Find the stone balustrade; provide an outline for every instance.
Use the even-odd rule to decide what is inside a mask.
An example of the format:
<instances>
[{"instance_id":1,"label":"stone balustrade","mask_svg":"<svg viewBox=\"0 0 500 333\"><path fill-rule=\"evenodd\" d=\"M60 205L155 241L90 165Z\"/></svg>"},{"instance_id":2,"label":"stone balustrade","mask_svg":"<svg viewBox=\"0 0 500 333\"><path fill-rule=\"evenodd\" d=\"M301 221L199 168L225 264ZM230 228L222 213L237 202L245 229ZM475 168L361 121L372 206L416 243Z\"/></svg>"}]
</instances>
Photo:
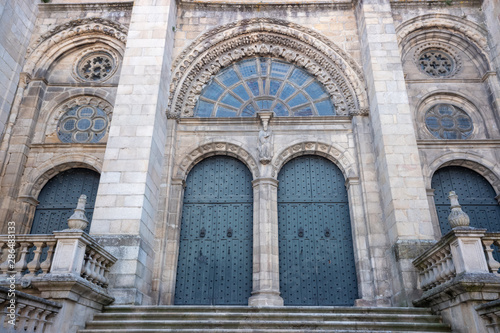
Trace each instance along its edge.
<instances>
[{"instance_id":1,"label":"stone balustrade","mask_svg":"<svg viewBox=\"0 0 500 333\"><path fill-rule=\"evenodd\" d=\"M9 294L9 289L0 286L0 331L5 332L28 332L39 333L48 332L52 326L53 320L60 310L62 306L58 303L17 291L15 291L15 306L11 305Z\"/></svg>"},{"instance_id":2,"label":"stone balustrade","mask_svg":"<svg viewBox=\"0 0 500 333\"><path fill-rule=\"evenodd\" d=\"M44 275L48 273L51 266L53 253L55 249L56 241L54 235L16 235L14 249L15 254L13 258L9 258L9 254L11 249L8 245L7 237L0 235L0 250L1 254L0 261L0 276L15 274L17 280L23 277L32 277L36 275ZM9 264L9 259L15 259L14 269L10 269ZM29 257L31 253L32 258Z\"/></svg>"},{"instance_id":3,"label":"stone balustrade","mask_svg":"<svg viewBox=\"0 0 500 333\"><path fill-rule=\"evenodd\" d=\"M494 257L495 250L500 256L500 232L495 233L486 233L482 240L483 245L485 250L488 267L491 273L499 274L500 264Z\"/></svg>"},{"instance_id":4,"label":"stone balustrade","mask_svg":"<svg viewBox=\"0 0 500 333\"><path fill-rule=\"evenodd\" d=\"M14 274L18 283L27 283L34 278L42 278L49 279L55 275L70 274L80 277L102 288L107 288L109 281L108 276L110 268L117 260L101 247L92 237L80 230L65 230L63 231L55 231L53 235L16 235L14 251L14 257L9 257L11 247L8 246L7 235L0 235L0 248L2 255L0 259L0 280L4 280Z\"/></svg>"},{"instance_id":5,"label":"stone balustrade","mask_svg":"<svg viewBox=\"0 0 500 333\"><path fill-rule=\"evenodd\" d=\"M427 256L422 257L422 259L415 263L420 275L420 287L425 291L442 284L456 276L456 270L453 262L450 244L448 243L442 243L433 247L433 251L429 251Z\"/></svg>"}]
</instances>

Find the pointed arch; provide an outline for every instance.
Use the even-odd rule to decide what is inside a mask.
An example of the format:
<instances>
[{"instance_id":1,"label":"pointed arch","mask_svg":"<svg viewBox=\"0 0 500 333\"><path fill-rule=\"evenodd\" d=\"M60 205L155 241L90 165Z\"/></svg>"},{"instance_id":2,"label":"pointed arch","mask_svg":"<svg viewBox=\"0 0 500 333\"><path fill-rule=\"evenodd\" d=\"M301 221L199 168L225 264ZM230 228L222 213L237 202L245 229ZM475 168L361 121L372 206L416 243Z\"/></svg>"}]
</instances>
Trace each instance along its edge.
<instances>
[{"instance_id":1,"label":"pointed arch","mask_svg":"<svg viewBox=\"0 0 500 333\"><path fill-rule=\"evenodd\" d=\"M351 57L321 34L293 23L277 19L267 18L258 18L239 21L221 26L202 35L180 54L174 62L168 113L169 117L192 117L195 105L202 90L221 69L226 67L236 61L247 57L262 56L269 56L279 58L303 68L318 79L325 87L334 103L338 114L365 114L369 108L365 88L365 81L360 67Z\"/></svg>"}]
</instances>

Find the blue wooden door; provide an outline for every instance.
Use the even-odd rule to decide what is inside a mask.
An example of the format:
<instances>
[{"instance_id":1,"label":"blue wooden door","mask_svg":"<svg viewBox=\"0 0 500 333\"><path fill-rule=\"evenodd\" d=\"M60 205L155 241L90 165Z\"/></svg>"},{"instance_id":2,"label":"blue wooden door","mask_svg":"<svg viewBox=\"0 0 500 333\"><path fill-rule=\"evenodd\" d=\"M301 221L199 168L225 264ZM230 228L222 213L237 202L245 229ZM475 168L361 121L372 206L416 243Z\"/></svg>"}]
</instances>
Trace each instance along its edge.
<instances>
[{"instance_id":1,"label":"blue wooden door","mask_svg":"<svg viewBox=\"0 0 500 333\"><path fill-rule=\"evenodd\" d=\"M73 213L81 194L87 195L86 212L87 218L91 223L100 176L97 172L87 169L77 168L65 171L50 179L43 188L38 198L39 203L36 209L34 219L30 234L50 234L54 231L59 230L68 229L67 220ZM88 232L90 228L90 222L85 231Z\"/></svg>"},{"instance_id":2,"label":"blue wooden door","mask_svg":"<svg viewBox=\"0 0 500 333\"><path fill-rule=\"evenodd\" d=\"M450 212L450 202L448 198L449 191L455 191L458 195L460 204L464 212L469 215L471 226L478 228L485 228L491 232L500 232L500 207L495 198L496 195L494 190L487 180L479 174L467 168L455 166L451 166L440 169L436 171L432 179L432 188L435 189L435 203L441 230L443 236L451 230L448 220Z\"/></svg>"},{"instance_id":3,"label":"blue wooden door","mask_svg":"<svg viewBox=\"0 0 500 333\"><path fill-rule=\"evenodd\" d=\"M352 305L357 297L357 280L355 268L347 193L344 178L337 166L322 157L314 156L302 156L294 159L287 163L279 173L278 206L280 276L280 291L286 305L309 305L313 306L332 305Z\"/></svg>"},{"instance_id":4,"label":"blue wooden door","mask_svg":"<svg viewBox=\"0 0 500 333\"><path fill-rule=\"evenodd\" d=\"M175 304L206 305L246 305L252 289L252 252L253 208L252 175L244 164L233 158L222 156L215 156L204 160L194 167L187 178L183 204L175 295Z\"/></svg>"}]
</instances>

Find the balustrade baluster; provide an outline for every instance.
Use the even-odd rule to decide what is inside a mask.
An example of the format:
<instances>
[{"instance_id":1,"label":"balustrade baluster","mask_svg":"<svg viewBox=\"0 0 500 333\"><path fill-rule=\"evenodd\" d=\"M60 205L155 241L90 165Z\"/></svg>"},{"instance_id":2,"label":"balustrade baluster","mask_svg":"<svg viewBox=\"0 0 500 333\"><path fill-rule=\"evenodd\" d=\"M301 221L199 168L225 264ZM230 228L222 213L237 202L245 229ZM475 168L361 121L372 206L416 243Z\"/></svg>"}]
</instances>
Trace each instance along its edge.
<instances>
[{"instance_id":1,"label":"balustrade baluster","mask_svg":"<svg viewBox=\"0 0 500 333\"><path fill-rule=\"evenodd\" d=\"M7 246L7 242L0 242L1 246L0 248L2 255L1 254L0 267L0 275L3 275L8 273L9 269L8 254L9 256L9 247Z\"/></svg>"},{"instance_id":2,"label":"balustrade baluster","mask_svg":"<svg viewBox=\"0 0 500 333\"><path fill-rule=\"evenodd\" d=\"M27 269L28 267L29 272L26 276L31 276L29 277L35 276L36 272L40 269L40 260L43 247L45 244L45 242L33 242L33 243L36 248L34 251L34 256L32 261L27 264Z\"/></svg>"},{"instance_id":3,"label":"balustrade baluster","mask_svg":"<svg viewBox=\"0 0 500 333\"><path fill-rule=\"evenodd\" d=\"M41 276L42 276L48 273L52 264L52 259L55 248L56 242L54 241L50 241L45 243L48 247L47 256L45 260L40 264L40 268L42 271Z\"/></svg>"},{"instance_id":4,"label":"balustrade baluster","mask_svg":"<svg viewBox=\"0 0 500 333\"><path fill-rule=\"evenodd\" d=\"M82 277L88 280L91 274L91 268L90 270L92 258L91 253L92 252L86 252L85 254L84 265L82 271Z\"/></svg>"},{"instance_id":5,"label":"balustrade baluster","mask_svg":"<svg viewBox=\"0 0 500 333\"><path fill-rule=\"evenodd\" d=\"M26 332L40 332L42 331L38 331L39 323L39 317L43 310L42 308L36 308L30 315L29 322L27 326ZM37 329L36 331L34 330Z\"/></svg>"},{"instance_id":6,"label":"balustrade baluster","mask_svg":"<svg viewBox=\"0 0 500 333\"><path fill-rule=\"evenodd\" d=\"M497 244L499 242L492 240L483 240L484 249L486 253L486 258L487 262L490 272L499 274L498 273L498 271L500 267L500 263L495 260L493 256L493 254L494 250L492 246L493 244Z\"/></svg>"},{"instance_id":7,"label":"balustrade baluster","mask_svg":"<svg viewBox=\"0 0 500 333\"><path fill-rule=\"evenodd\" d=\"M33 242L20 242L20 257L19 261L15 264L16 279L17 279L21 278L24 271L26 270L27 266L27 258L28 248L32 246Z\"/></svg>"},{"instance_id":8,"label":"balustrade baluster","mask_svg":"<svg viewBox=\"0 0 500 333\"><path fill-rule=\"evenodd\" d=\"M91 282L95 283L98 275L97 276L96 269L96 265L97 261L100 256L100 255L95 252L96 251L91 250L91 257L92 257L90 269L90 275L88 280Z\"/></svg>"},{"instance_id":9,"label":"balustrade baluster","mask_svg":"<svg viewBox=\"0 0 500 333\"><path fill-rule=\"evenodd\" d=\"M104 278L103 287L106 288L108 287L109 281L108 274L109 276L109 268L112 264L111 262L107 260L105 263L104 268L104 272L103 274Z\"/></svg>"},{"instance_id":10,"label":"balustrade baluster","mask_svg":"<svg viewBox=\"0 0 500 333\"><path fill-rule=\"evenodd\" d=\"M104 268L103 266L105 259L103 256L100 256L99 260L97 261L96 268L97 280L97 284L100 286L102 286L105 280L104 277L103 272L104 274Z\"/></svg>"}]
</instances>

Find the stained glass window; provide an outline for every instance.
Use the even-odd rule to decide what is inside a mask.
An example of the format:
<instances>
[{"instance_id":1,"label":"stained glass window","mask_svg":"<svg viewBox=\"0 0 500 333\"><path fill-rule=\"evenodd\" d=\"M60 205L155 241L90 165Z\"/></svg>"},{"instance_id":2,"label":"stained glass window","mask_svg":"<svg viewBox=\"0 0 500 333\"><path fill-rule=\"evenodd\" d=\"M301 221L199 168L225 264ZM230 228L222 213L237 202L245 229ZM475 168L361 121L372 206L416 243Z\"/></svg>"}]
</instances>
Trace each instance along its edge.
<instances>
[{"instance_id":1,"label":"stained glass window","mask_svg":"<svg viewBox=\"0 0 500 333\"><path fill-rule=\"evenodd\" d=\"M195 108L194 115L198 117L253 117L257 111L274 111L277 116L322 116L335 114L334 106L328 94L322 84L315 79L312 75L292 64L272 58L259 57L240 61L220 71L203 90Z\"/></svg>"},{"instance_id":2,"label":"stained glass window","mask_svg":"<svg viewBox=\"0 0 500 333\"><path fill-rule=\"evenodd\" d=\"M108 124L108 118L105 112L99 108L88 105L76 106L67 111L61 118L58 128L58 136L61 141L67 143L95 143L100 141L105 136Z\"/></svg>"},{"instance_id":3,"label":"stained glass window","mask_svg":"<svg viewBox=\"0 0 500 333\"><path fill-rule=\"evenodd\" d=\"M469 115L459 107L449 104L437 104L431 108L426 112L425 121L427 129L436 137L442 139L465 139L469 137L473 130L473 124Z\"/></svg>"}]
</instances>

